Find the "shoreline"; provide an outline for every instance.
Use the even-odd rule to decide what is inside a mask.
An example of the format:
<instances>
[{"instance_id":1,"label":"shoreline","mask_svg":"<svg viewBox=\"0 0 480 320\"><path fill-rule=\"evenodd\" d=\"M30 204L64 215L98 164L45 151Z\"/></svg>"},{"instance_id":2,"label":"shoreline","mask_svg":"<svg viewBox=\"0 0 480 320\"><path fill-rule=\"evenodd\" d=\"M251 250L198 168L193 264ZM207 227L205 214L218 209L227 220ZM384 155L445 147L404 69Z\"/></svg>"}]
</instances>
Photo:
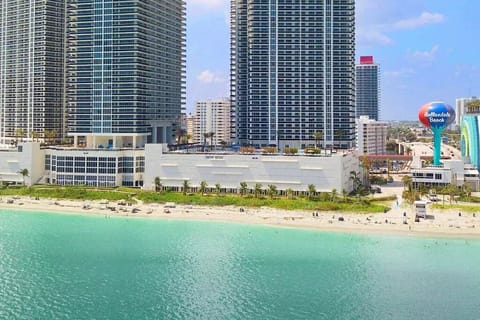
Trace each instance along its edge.
<instances>
[{"instance_id":1,"label":"shoreline","mask_svg":"<svg viewBox=\"0 0 480 320\"><path fill-rule=\"evenodd\" d=\"M451 238L470 238L480 239L480 214L476 216L472 213L463 213L460 217L457 210L441 210L429 209L429 215L435 219L422 219L418 222L414 222L415 214L411 208L395 208L386 213L370 214L363 214L339 212L317 212L318 216L306 211L289 211L264 207L258 208L242 208L231 206L220 207L177 204L173 207L166 208L164 203L122 205L122 202L58 200L41 198L37 199L26 197L15 196L13 197L3 197L0 201L0 209L9 209L17 211L37 211L49 213L105 216L105 218L114 217L143 218L171 220L198 221L209 221L278 227L330 232L362 234L397 235L405 236ZM406 211L406 218L402 216Z\"/></svg>"}]
</instances>

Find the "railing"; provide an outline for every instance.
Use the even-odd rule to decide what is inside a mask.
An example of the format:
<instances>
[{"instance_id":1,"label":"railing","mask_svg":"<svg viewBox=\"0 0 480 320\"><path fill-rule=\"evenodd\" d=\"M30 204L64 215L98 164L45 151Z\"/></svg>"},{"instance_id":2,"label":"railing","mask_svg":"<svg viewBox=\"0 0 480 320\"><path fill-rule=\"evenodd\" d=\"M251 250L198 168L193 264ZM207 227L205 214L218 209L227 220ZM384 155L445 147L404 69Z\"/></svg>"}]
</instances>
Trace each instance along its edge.
<instances>
[{"instance_id":1,"label":"railing","mask_svg":"<svg viewBox=\"0 0 480 320\"><path fill-rule=\"evenodd\" d=\"M110 152L123 151L129 151L144 150L144 148L123 147L119 148L89 148L71 147L51 146L45 146L40 148L43 150L47 150L68 151L82 151L86 152L91 151L91 152L98 151L106 151Z\"/></svg>"}]
</instances>

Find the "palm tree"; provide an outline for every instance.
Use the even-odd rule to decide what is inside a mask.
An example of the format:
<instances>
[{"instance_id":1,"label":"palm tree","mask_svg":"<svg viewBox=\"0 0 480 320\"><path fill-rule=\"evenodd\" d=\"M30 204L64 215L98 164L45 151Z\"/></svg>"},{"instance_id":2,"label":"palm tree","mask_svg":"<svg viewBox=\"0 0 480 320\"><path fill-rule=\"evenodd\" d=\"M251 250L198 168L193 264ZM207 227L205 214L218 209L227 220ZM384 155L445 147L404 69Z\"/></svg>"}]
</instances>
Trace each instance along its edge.
<instances>
[{"instance_id":1,"label":"palm tree","mask_svg":"<svg viewBox=\"0 0 480 320\"><path fill-rule=\"evenodd\" d=\"M262 189L262 184L258 183L256 183L254 187L254 193L256 199L260 193Z\"/></svg>"},{"instance_id":2,"label":"palm tree","mask_svg":"<svg viewBox=\"0 0 480 320\"><path fill-rule=\"evenodd\" d=\"M207 144L207 140L210 136L210 132L205 132L203 133L204 141L204 146L208 145Z\"/></svg>"},{"instance_id":3,"label":"palm tree","mask_svg":"<svg viewBox=\"0 0 480 320\"><path fill-rule=\"evenodd\" d=\"M407 189L408 187L409 191L412 187L413 180L411 176L407 175L404 175L401 180L404 185L404 189Z\"/></svg>"},{"instance_id":4,"label":"palm tree","mask_svg":"<svg viewBox=\"0 0 480 320\"><path fill-rule=\"evenodd\" d=\"M25 177L28 177L29 175L29 170L27 168L23 168L25 169L21 169L21 170L17 172L22 175L23 181L23 185L25 185Z\"/></svg>"},{"instance_id":5,"label":"palm tree","mask_svg":"<svg viewBox=\"0 0 480 320\"><path fill-rule=\"evenodd\" d=\"M268 192L269 196L273 199L277 193L277 186L276 186L272 184L271 184L269 185L268 186Z\"/></svg>"},{"instance_id":6,"label":"palm tree","mask_svg":"<svg viewBox=\"0 0 480 320\"><path fill-rule=\"evenodd\" d=\"M315 140L315 147L318 148L319 148L319 146L318 141L322 139L323 137L323 133L320 129L320 131L316 131L313 133L313 137Z\"/></svg>"},{"instance_id":7,"label":"palm tree","mask_svg":"<svg viewBox=\"0 0 480 320\"><path fill-rule=\"evenodd\" d=\"M339 138L337 139L341 142L343 138L346 134L346 133L344 129L338 129L335 131L335 135Z\"/></svg>"},{"instance_id":8,"label":"palm tree","mask_svg":"<svg viewBox=\"0 0 480 320\"><path fill-rule=\"evenodd\" d=\"M316 195L316 188L314 184L309 184L307 188L309 200L312 200L315 195Z\"/></svg>"},{"instance_id":9,"label":"palm tree","mask_svg":"<svg viewBox=\"0 0 480 320\"><path fill-rule=\"evenodd\" d=\"M187 131L185 129L181 128L176 132L177 142L177 144L179 144L183 143L184 138L187 133Z\"/></svg>"},{"instance_id":10,"label":"palm tree","mask_svg":"<svg viewBox=\"0 0 480 320\"><path fill-rule=\"evenodd\" d=\"M206 181L201 181L199 188L199 192L202 194L205 194L206 192L206 190L208 185Z\"/></svg>"},{"instance_id":11,"label":"palm tree","mask_svg":"<svg viewBox=\"0 0 480 320\"><path fill-rule=\"evenodd\" d=\"M293 193L294 193L293 189L289 188L288 188L285 190L287 198L290 199L293 197Z\"/></svg>"},{"instance_id":12,"label":"palm tree","mask_svg":"<svg viewBox=\"0 0 480 320\"><path fill-rule=\"evenodd\" d=\"M373 199L374 197L374 196L376 192L377 191L373 188L371 188L370 187L369 192L372 197Z\"/></svg>"},{"instance_id":13,"label":"palm tree","mask_svg":"<svg viewBox=\"0 0 480 320\"><path fill-rule=\"evenodd\" d=\"M186 195L188 193L190 186L189 182L188 180L184 180L183 183L182 190L184 195Z\"/></svg>"},{"instance_id":14,"label":"palm tree","mask_svg":"<svg viewBox=\"0 0 480 320\"><path fill-rule=\"evenodd\" d=\"M215 135L215 132L210 132L209 136L210 138L210 145L213 145L213 139Z\"/></svg>"},{"instance_id":15,"label":"palm tree","mask_svg":"<svg viewBox=\"0 0 480 320\"><path fill-rule=\"evenodd\" d=\"M31 134L30 132L32 139L32 140L34 143L37 139L38 142L39 134L37 131L31 131Z\"/></svg>"},{"instance_id":16,"label":"palm tree","mask_svg":"<svg viewBox=\"0 0 480 320\"><path fill-rule=\"evenodd\" d=\"M402 198L409 203L413 203L416 199L417 197L416 190L412 189L410 190L404 190L402 193Z\"/></svg>"},{"instance_id":17,"label":"palm tree","mask_svg":"<svg viewBox=\"0 0 480 320\"><path fill-rule=\"evenodd\" d=\"M359 176L359 172L355 171L351 171L350 174L349 180L351 180L352 181L353 189L356 191L361 184L361 181Z\"/></svg>"},{"instance_id":18,"label":"palm tree","mask_svg":"<svg viewBox=\"0 0 480 320\"><path fill-rule=\"evenodd\" d=\"M412 151L413 150L409 147L407 145L404 149L404 154L406 153L407 155L411 155Z\"/></svg>"},{"instance_id":19,"label":"palm tree","mask_svg":"<svg viewBox=\"0 0 480 320\"><path fill-rule=\"evenodd\" d=\"M332 189L331 194L331 200L332 202L335 201L335 200L337 196L337 191L336 189Z\"/></svg>"},{"instance_id":20,"label":"palm tree","mask_svg":"<svg viewBox=\"0 0 480 320\"><path fill-rule=\"evenodd\" d=\"M228 143L226 141L222 140L218 143L223 147L221 148L225 149L227 147Z\"/></svg>"},{"instance_id":21,"label":"palm tree","mask_svg":"<svg viewBox=\"0 0 480 320\"><path fill-rule=\"evenodd\" d=\"M462 187L462 192L464 193L464 197L465 195L467 201L470 201L471 194L472 192L472 188L468 183L464 183Z\"/></svg>"},{"instance_id":22,"label":"palm tree","mask_svg":"<svg viewBox=\"0 0 480 320\"><path fill-rule=\"evenodd\" d=\"M421 186L418 191L420 195L420 197L422 197L426 196L429 192L426 186Z\"/></svg>"},{"instance_id":23,"label":"palm tree","mask_svg":"<svg viewBox=\"0 0 480 320\"><path fill-rule=\"evenodd\" d=\"M442 195L442 205L445 205L445 195L447 192L447 187L446 186L442 187L439 191L439 193L443 194Z\"/></svg>"},{"instance_id":24,"label":"palm tree","mask_svg":"<svg viewBox=\"0 0 480 320\"><path fill-rule=\"evenodd\" d=\"M346 189L342 189L343 201L346 202L347 200L348 191Z\"/></svg>"},{"instance_id":25,"label":"palm tree","mask_svg":"<svg viewBox=\"0 0 480 320\"><path fill-rule=\"evenodd\" d=\"M161 191L161 188L162 186L160 177L156 176L154 179L155 190L157 193L160 189Z\"/></svg>"},{"instance_id":26,"label":"palm tree","mask_svg":"<svg viewBox=\"0 0 480 320\"><path fill-rule=\"evenodd\" d=\"M44 132L45 142L48 144L53 144L55 139L57 135L57 134L56 130L47 130Z\"/></svg>"},{"instance_id":27,"label":"palm tree","mask_svg":"<svg viewBox=\"0 0 480 320\"><path fill-rule=\"evenodd\" d=\"M360 160L363 170L364 183L365 185L369 185L370 180L369 182L370 175L369 175L371 167L372 167L372 161L365 156L364 156L360 158ZM365 177L367 178L365 182Z\"/></svg>"},{"instance_id":28,"label":"palm tree","mask_svg":"<svg viewBox=\"0 0 480 320\"><path fill-rule=\"evenodd\" d=\"M455 185L451 184L450 184L445 188L447 188L447 192L449 196L450 204L452 204L452 200L454 200L456 195L458 191L458 189Z\"/></svg>"},{"instance_id":29,"label":"palm tree","mask_svg":"<svg viewBox=\"0 0 480 320\"><path fill-rule=\"evenodd\" d=\"M213 138L215 134L215 132L206 132L202 135L204 135L205 143L206 145L207 139L210 139L210 145L213 145Z\"/></svg>"},{"instance_id":30,"label":"palm tree","mask_svg":"<svg viewBox=\"0 0 480 320\"><path fill-rule=\"evenodd\" d=\"M248 186L246 182L240 182L240 192L241 196L245 195L248 189Z\"/></svg>"},{"instance_id":31,"label":"palm tree","mask_svg":"<svg viewBox=\"0 0 480 320\"><path fill-rule=\"evenodd\" d=\"M183 143L187 144L188 143L189 143L192 138L192 135L187 133L187 134L184 135L183 139Z\"/></svg>"},{"instance_id":32,"label":"palm tree","mask_svg":"<svg viewBox=\"0 0 480 320\"><path fill-rule=\"evenodd\" d=\"M216 191L217 195L219 195L221 191L221 185L220 183L216 183L215 186Z\"/></svg>"},{"instance_id":33,"label":"palm tree","mask_svg":"<svg viewBox=\"0 0 480 320\"><path fill-rule=\"evenodd\" d=\"M23 139L24 134L24 130L20 128L19 128L15 130L16 143L18 144L19 139L21 142Z\"/></svg>"},{"instance_id":34,"label":"palm tree","mask_svg":"<svg viewBox=\"0 0 480 320\"><path fill-rule=\"evenodd\" d=\"M390 176L391 164L391 160L389 159L385 160L388 162L386 162L387 166L387 180Z\"/></svg>"},{"instance_id":35,"label":"palm tree","mask_svg":"<svg viewBox=\"0 0 480 320\"><path fill-rule=\"evenodd\" d=\"M357 190L358 201L361 202L362 200L362 195L364 195L365 191L366 191L364 186L363 185L359 185L358 189Z\"/></svg>"}]
</instances>

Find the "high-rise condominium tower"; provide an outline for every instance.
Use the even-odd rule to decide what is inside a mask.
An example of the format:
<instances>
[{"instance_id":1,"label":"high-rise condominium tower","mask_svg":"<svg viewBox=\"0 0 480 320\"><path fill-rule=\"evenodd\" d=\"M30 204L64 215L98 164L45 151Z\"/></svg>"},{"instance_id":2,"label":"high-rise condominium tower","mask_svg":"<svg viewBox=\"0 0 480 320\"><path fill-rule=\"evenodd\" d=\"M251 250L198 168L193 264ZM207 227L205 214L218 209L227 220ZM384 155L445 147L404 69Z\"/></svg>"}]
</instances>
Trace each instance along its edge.
<instances>
[{"instance_id":1,"label":"high-rise condominium tower","mask_svg":"<svg viewBox=\"0 0 480 320\"><path fill-rule=\"evenodd\" d=\"M293 146L303 147L314 144L318 137L323 146L334 146L344 148L353 147L355 138L355 85L354 81L355 61L355 0L330 0L318 1L296 0L232 0L231 11L231 67L232 135L239 144L265 145L274 144L280 147Z\"/></svg>"},{"instance_id":2,"label":"high-rise condominium tower","mask_svg":"<svg viewBox=\"0 0 480 320\"><path fill-rule=\"evenodd\" d=\"M375 63L372 56L364 56L360 57L360 63L356 67L356 117L367 116L371 119L378 121L379 119L380 91L379 78L379 65Z\"/></svg>"},{"instance_id":3,"label":"high-rise condominium tower","mask_svg":"<svg viewBox=\"0 0 480 320\"><path fill-rule=\"evenodd\" d=\"M64 132L64 85L65 1L25 0L0 0L0 143L8 143L15 139L27 137L34 138L42 138L46 132L55 132L57 137L61 137Z\"/></svg>"},{"instance_id":4,"label":"high-rise condominium tower","mask_svg":"<svg viewBox=\"0 0 480 320\"><path fill-rule=\"evenodd\" d=\"M142 147L146 142L171 143L174 139L176 126L180 123L181 111L184 104L185 69L185 0L141 0L137 1L117 0L71 0L69 4L68 28L69 32L69 73L68 77L69 91L69 133L78 143L84 136L87 146L120 147Z\"/></svg>"}]
</instances>

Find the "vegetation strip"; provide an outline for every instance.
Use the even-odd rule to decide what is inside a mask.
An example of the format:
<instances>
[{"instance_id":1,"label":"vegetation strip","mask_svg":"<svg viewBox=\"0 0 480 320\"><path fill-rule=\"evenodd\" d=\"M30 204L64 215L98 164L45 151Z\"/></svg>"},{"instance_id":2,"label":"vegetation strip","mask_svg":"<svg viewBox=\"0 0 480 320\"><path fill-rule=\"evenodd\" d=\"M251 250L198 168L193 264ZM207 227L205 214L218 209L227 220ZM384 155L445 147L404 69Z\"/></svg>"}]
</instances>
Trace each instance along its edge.
<instances>
[{"instance_id":1,"label":"vegetation strip","mask_svg":"<svg viewBox=\"0 0 480 320\"><path fill-rule=\"evenodd\" d=\"M294 196L288 192L286 196L279 197L275 192L275 188L270 187L266 190L261 189L263 194L267 192L268 196L259 193L249 194L228 194L219 192L218 185L215 193L195 193L166 191L156 192L124 187L114 188L91 188L83 186L54 186L41 185L32 187L16 186L4 187L0 189L0 196L25 196L58 199L81 200L104 200L115 201L124 200L134 202L138 200L148 203L157 203L174 202L180 204L187 204L217 206L260 207L268 207L287 210L307 210L330 211L339 211L361 213L370 213L383 212L390 208L362 196L351 197L344 194L338 195L334 189L331 193L320 193L316 192L300 196ZM383 201L389 200L384 197L378 200Z\"/></svg>"}]
</instances>

